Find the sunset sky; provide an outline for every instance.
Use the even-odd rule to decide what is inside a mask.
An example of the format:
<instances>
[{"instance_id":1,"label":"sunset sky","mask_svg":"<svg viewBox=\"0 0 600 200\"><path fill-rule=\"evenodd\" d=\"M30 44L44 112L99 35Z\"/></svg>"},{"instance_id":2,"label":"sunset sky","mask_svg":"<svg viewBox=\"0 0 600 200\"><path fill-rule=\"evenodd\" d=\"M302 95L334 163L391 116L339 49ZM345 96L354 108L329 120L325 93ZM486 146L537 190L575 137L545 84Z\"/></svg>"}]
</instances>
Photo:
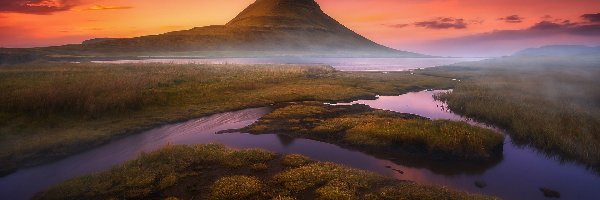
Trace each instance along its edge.
<instances>
[{"instance_id":1,"label":"sunset sky","mask_svg":"<svg viewBox=\"0 0 600 200\"><path fill-rule=\"evenodd\" d=\"M506 55L523 48L552 44L571 44L600 45L600 0L594 0L398 0L316 0L325 12L353 30L379 43L401 50L406 50L435 55L456 56L493 56ZM99 37L129 37L161 33L207 25L224 24L255 0L225 0L221 1L207 0L72 0L0 0L0 47L30 47L79 43L84 40Z\"/></svg>"}]
</instances>

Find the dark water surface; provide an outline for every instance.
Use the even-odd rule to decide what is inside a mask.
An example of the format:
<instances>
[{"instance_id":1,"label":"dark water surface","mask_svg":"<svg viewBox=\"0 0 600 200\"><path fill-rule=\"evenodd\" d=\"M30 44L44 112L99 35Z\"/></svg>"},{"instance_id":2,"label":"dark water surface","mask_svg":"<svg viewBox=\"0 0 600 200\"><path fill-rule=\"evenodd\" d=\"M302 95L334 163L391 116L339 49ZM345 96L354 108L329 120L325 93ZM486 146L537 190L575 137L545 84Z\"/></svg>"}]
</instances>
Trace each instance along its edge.
<instances>
[{"instance_id":1,"label":"dark water surface","mask_svg":"<svg viewBox=\"0 0 600 200\"><path fill-rule=\"evenodd\" d=\"M290 153L298 153L306 155L316 160L334 162L360 169L373 171L384 175L425 184L443 186L468 191L495 195L508 199L545 199L538 188L547 187L560 191L563 199L600 199L600 177L581 166L569 163L561 163L545 156L528 147L517 147L507 138L504 148L504 159L484 164L477 164L438 162L418 159L399 158L392 161L381 159L359 152L346 149L330 144L304 139L295 139L280 135L253 135L242 133L214 134L218 131L246 127L271 110L267 108L255 108L234 112L219 114L186 122L168 125L115 141L95 149L72 156L62 160L32 168L24 169L5 177L0 178L0 199L9 199L13 200L26 199L38 192L70 178L109 169L114 166L135 158L142 152L152 151L168 144L192 144L221 143L233 148L262 148L283 154ZM407 113L411 113L435 119L463 120L478 125L485 126L454 114L447 110L443 103L435 101L432 97L435 91L424 91L391 97L381 97L377 100L369 100L353 102L369 105L372 107ZM485 182L488 186L480 189L474 185L475 181ZM403 175L387 167L402 170Z\"/></svg>"}]
</instances>

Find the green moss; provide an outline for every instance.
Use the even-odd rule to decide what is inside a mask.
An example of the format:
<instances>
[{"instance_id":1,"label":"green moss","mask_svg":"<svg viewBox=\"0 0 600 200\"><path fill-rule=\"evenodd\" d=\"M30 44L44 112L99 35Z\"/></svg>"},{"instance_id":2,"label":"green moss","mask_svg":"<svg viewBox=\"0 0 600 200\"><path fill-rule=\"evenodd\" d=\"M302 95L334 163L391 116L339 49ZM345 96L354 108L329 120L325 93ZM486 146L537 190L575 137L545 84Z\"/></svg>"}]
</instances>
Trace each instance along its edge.
<instances>
[{"instance_id":1,"label":"green moss","mask_svg":"<svg viewBox=\"0 0 600 200\"><path fill-rule=\"evenodd\" d=\"M310 105L292 105L279 109L276 110L269 114L267 118L288 118L291 120L295 120L295 122L299 122L299 118L303 118L312 116L316 116L324 114L328 112L328 110L318 105L312 105L308 104Z\"/></svg>"},{"instance_id":2,"label":"green moss","mask_svg":"<svg viewBox=\"0 0 600 200\"><path fill-rule=\"evenodd\" d=\"M365 195L365 200L385 200L408 199L461 199L465 198L470 199L495 199L495 198L486 196L478 195L473 195L469 196L465 193L458 193L447 188L440 188L423 186L413 183L404 183L404 184L393 186L383 187L372 193Z\"/></svg>"},{"instance_id":3,"label":"green moss","mask_svg":"<svg viewBox=\"0 0 600 200\"><path fill-rule=\"evenodd\" d=\"M231 158L225 161L225 164L231 167L239 167L254 166L257 164L262 164L275 158L275 154L272 153L261 149L248 149L244 151L237 151L232 153ZM259 167L261 166L256 165Z\"/></svg>"},{"instance_id":4,"label":"green moss","mask_svg":"<svg viewBox=\"0 0 600 200\"><path fill-rule=\"evenodd\" d=\"M377 110L360 105L344 106L333 106L309 103L305 106L296 104L280 108L265 116L247 129L252 133L288 133L298 137L306 137L332 143L344 145L377 154L391 155L400 154L410 154L438 159L469 160L487 160L497 158L501 153L504 137L500 134L486 129L473 126L466 123L443 120L437 120L433 121L421 118L413 115L399 114L389 111ZM314 110L320 111L308 116ZM310 111L302 110L305 108Z\"/></svg>"},{"instance_id":5,"label":"green moss","mask_svg":"<svg viewBox=\"0 0 600 200\"><path fill-rule=\"evenodd\" d=\"M316 192L318 199L329 200L334 200L345 199L349 200L353 199L357 199L357 196L356 191L353 190L348 183L338 180L333 180L316 190Z\"/></svg>"},{"instance_id":6,"label":"green moss","mask_svg":"<svg viewBox=\"0 0 600 200\"><path fill-rule=\"evenodd\" d=\"M296 198L287 196L282 196L280 195L275 197L271 200L296 200Z\"/></svg>"},{"instance_id":7,"label":"green moss","mask_svg":"<svg viewBox=\"0 0 600 200\"><path fill-rule=\"evenodd\" d=\"M242 151L236 151L228 149L221 145L201 145L193 147L173 146L167 147L159 151L142 155L139 159L129 162L122 167L116 168L106 174L88 176L68 182L58 187L54 191L53 195L46 196L50 199L56 199L54 195L65 197L80 198L87 195L97 198L109 197L128 198L144 198L150 195L154 191L164 190L174 186L180 180L191 174L196 174L185 170L206 165L220 165L232 168L248 168L252 165L268 161L264 159L270 159L274 158L275 154L262 150L251 149ZM84 185L87 187L76 187L79 185Z\"/></svg>"},{"instance_id":8,"label":"green moss","mask_svg":"<svg viewBox=\"0 0 600 200\"><path fill-rule=\"evenodd\" d=\"M210 199L218 200L239 199L247 199L250 197L255 196L262 191L265 186L263 184L258 178L249 176L232 176L228 177L224 177L219 179L211 186L211 190Z\"/></svg>"},{"instance_id":9,"label":"green moss","mask_svg":"<svg viewBox=\"0 0 600 200\"><path fill-rule=\"evenodd\" d=\"M176 175L172 174L170 175L168 175L161 178L159 183L158 184L158 189L165 189L172 186L177 182L178 178Z\"/></svg>"},{"instance_id":10,"label":"green moss","mask_svg":"<svg viewBox=\"0 0 600 200\"><path fill-rule=\"evenodd\" d=\"M325 184L333 179L340 178L339 176L344 174L339 170L344 170L333 164L312 164L287 171L277 175L273 179L274 183L282 185L285 190L294 193L299 193L306 190L315 188L317 186Z\"/></svg>"},{"instance_id":11,"label":"green moss","mask_svg":"<svg viewBox=\"0 0 600 200\"><path fill-rule=\"evenodd\" d=\"M434 121L424 120L383 119L382 119L373 122L361 123L348 130L343 140L351 144L376 148L379 146L406 146L409 148L421 148L425 151L432 154L437 153L447 154L453 157L468 159L489 158L494 157L495 151L500 148L503 141L503 136L481 128L472 126L462 122L439 120Z\"/></svg>"},{"instance_id":12,"label":"green moss","mask_svg":"<svg viewBox=\"0 0 600 200\"><path fill-rule=\"evenodd\" d=\"M247 158L264 158L264 152L256 150L233 150L220 145L197 145L195 146L171 146L143 156L106 172L76 178L60 184L38 195L33 199L161 199L177 197L181 199L282 199L386 199L493 199L489 197L470 194L434 187L421 186L416 184L387 178L373 173L349 168L331 163L325 163L308 160L309 163L295 168L285 164L291 158L304 161L305 157L300 155L276 156L270 162L262 163L264 159L249 159L241 165L230 165L230 159L240 156ZM248 168L256 164L265 164L268 169L258 172ZM176 182L172 177L178 177Z\"/></svg>"},{"instance_id":13,"label":"green moss","mask_svg":"<svg viewBox=\"0 0 600 200\"><path fill-rule=\"evenodd\" d=\"M263 171L268 169L268 165L264 163L258 163L256 164L255 164L250 167L252 170L259 171Z\"/></svg>"},{"instance_id":14,"label":"green moss","mask_svg":"<svg viewBox=\"0 0 600 200\"><path fill-rule=\"evenodd\" d=\"M282 165L290 167L299 167L309 163L310 161L311 160L307 157L303 155L297 154L288 154L290 155L285 155L282 159Z\"/></svg>"}]
</instances>

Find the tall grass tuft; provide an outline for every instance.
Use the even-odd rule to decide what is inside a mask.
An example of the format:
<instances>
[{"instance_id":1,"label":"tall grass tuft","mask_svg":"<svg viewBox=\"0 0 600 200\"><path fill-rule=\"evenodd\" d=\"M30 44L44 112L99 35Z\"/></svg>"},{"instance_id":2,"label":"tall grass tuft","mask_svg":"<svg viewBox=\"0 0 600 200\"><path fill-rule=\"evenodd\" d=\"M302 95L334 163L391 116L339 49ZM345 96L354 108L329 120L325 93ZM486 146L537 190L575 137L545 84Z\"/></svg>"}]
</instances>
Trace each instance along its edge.
<instances>
[{"instance_id":1,"label":"tall grass tuft","mask_svg":"<svg viewBox=\"0 0 600 200\"><path fill-rule=\"evenodd\" d=\"M568 160L576 160L600 170L600 86L600 60L596 58L594 62L579 63L575 58L504 58L468 64L460 69L453 67L440 68L436 73L454 76L458 74L467 75L465 80L458 84L452 92L440 95L436 98L446 101L451 109L456 112L481 120L490 122L501 127L508 129L515 141L521 144L531 145L550 155L560 155L561 159Z\"/></svg>"}]
</instances>

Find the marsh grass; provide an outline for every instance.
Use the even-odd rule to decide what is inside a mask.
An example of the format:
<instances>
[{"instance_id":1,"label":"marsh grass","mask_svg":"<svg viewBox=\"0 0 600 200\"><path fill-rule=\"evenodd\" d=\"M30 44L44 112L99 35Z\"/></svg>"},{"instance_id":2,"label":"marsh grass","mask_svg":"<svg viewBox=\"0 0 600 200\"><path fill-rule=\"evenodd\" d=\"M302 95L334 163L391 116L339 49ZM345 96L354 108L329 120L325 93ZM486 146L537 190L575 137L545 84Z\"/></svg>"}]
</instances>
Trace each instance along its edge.
<instances>
[{"instance_id":1,"label":"marsh grass","mask_svg":"<svg viewBox=\"0 0 600 200\"><path fill-rule=\"evenodd\" d=\"M259 66L254 66L186 65L176 66L144 64L120 65L91 64L66 66L57 64L40 64L43 66L19 66L2 68L2 89L7 92L2 94L1 103L3 111L42 115L53 114L73 114L87 116L97 116L106 113L117 113L141 109L143 106L169 104L169 98L179 98L192 92L199 92L214 95L221 95L216 92L247 90L259 88L264 84L274 84L301 76L309 76L314 73L332 72L327 67Z\"/></svg>"},{"instance_id":2,"label":"marsh grass","mask_svg":"<svg viewBox=\"0 0 600 200\"><path fill-rule=\"evenodd\" d=\"M250 199L257 196L264 189L264 185L257 177L249 176L230 176L221 178L216 181L211 187L211 193L209 199L217 200L240 199Z\"/></svg>"},{"instance_id":3,"label":"marsh grass","mask_svg":"<svg viewBox=\"0 0 600 200\"><path fill-rule=\"evenodd\" d=\"M415 75L403 72L397 72L385 74L374 72L339 72L326 66L272 65L195 65L150 64L33 63L18 65L0 65L0 164L0 174L7 173L17 167L33 165L58 158L96 146L115 138L150 128L165 123L174 122L221 112L264 106L280 102L311 100L336 102L364 97L373 97L377 94L397 94L427 88L447 88L452 86L450 79Z\"/></svg>"},{"instance_id":4,"label":"marsh grass","mask_svg":"<svg viewBox=\"0 0 600 200\"><path fill-rule=\"evenodd\" d=\"M77 178L64 182L38 195L33 199L163 199L167 198L188 199L346 199L494 199L493 197L470 194L437 187L423 186L409 182L394 180L369 172L353 169L330 163L316 162L299 155L283 156L260 150L233 150L220 145L211 144L191 146L170 146L152 153L146 154L135 160L106 172ZM282 167L284 159L303 160L304 164L296 166L286 165ZM266 164L268 169L260 172L254 171L248 168L256 164Z\"/></svg>"},{"instance_id":5,"label":"marsh grass","mask_svg":"<svg viewBox=\"0 0 600 200\"><path fill-rule=\"evenodd\" d=\"M465 79L450 93L440 95L436 98L446 101L452 111L477 119L489 122L508 130L515 142L534 146L549 155L559 155L564 160L575 160L600 170L600 113L600 60L588 58L538 58L522 57L520 58L506 58L433 69L429 73L448 76L462 75Z\"/></svg>"},{"instance_id":6,"label":"marsh grass","mask_svg":"<svg viewBox=\"0 0 600 200\"><path fill-rule=\"evenodd\" d=\"M306 163L310 163L310 158L300 154L289 154L282 157L281 163L283 166L292 167L298 167L308 164Z\"/></svg>"},{"instance_id":7,"label":"marsh grass","mask_svg":"<svg viewBox=\"0 0 600 200\"><path fill-rule=\"evenodd\" d=\"M290 134L296 137L306 137L336 144L345 145L357 149L381 155L393 156L397 154L411 154L424 157L446 160L488 160L497 158L502 154L503 135L486 129L472 126L466 123L443 120L429 120L417 116L373 109L363 105L341 106L324 105L317 102L305 102L305 103L285 105L262 118L247 129L253 133L275 133Z\"/></svg>"}]
</instances>

